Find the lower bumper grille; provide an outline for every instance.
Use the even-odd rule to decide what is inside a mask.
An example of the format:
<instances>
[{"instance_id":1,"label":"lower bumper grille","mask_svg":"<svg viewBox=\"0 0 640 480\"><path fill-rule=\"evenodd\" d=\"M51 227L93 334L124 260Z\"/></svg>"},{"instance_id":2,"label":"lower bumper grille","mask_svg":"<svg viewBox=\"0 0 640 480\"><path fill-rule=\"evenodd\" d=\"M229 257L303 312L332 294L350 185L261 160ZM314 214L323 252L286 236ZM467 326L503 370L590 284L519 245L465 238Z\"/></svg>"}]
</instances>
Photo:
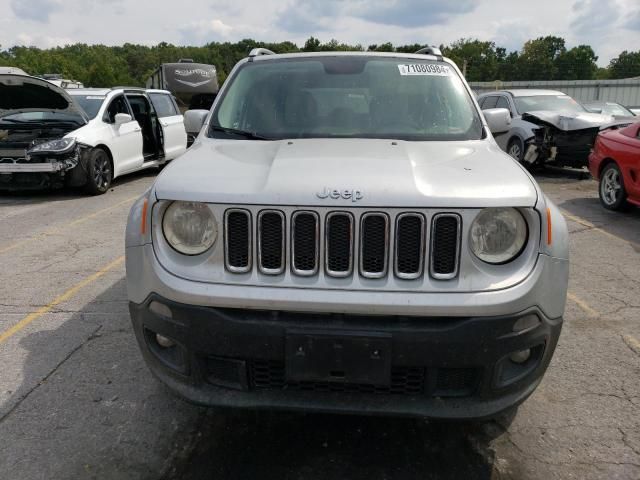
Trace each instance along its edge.
<instances>
[{"instance_id":1,"label":"lower bumper grille","mask_svg":"<svg viewBox=\"0 0 640 480\"><path fill-rule=\"evenodd\" d=\"M285 364L280 361L255 360L249 362L249 385L252 390L271 390L350 393L399 395L427 395L443 397L463 397L472 395L476 389L478 381L478 369L467 368L451 369L429 369L422 367L392 367L390 386L333 382L309 382L287 381L285 374ZM429 387L427 379L432 375L434 379L434 386Z\"/></svg>"}]
</instances>

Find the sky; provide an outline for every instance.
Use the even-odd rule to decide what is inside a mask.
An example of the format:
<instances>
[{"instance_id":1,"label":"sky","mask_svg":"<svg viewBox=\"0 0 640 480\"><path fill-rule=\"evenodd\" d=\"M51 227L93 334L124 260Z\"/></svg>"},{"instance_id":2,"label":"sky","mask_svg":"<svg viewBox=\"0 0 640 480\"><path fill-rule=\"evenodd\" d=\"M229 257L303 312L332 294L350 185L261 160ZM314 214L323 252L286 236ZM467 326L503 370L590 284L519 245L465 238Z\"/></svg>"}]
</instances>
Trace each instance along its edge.
<instances>
[{"instance_id":1,"label":"sky","mask_svg":"<svg viewBox=\"0 0 640 480\"><path fill-rule=\"evenodd\" d=\"M16 45L32 45L45 48L79 42L93 44L119 45L125 43L157 44L162 41L179 45L201 45L213 41L235 41L246 38L264 41L292 41L300 45L311 35L325 42L333 38L346 43L367 45L389 41L395 44L447 44L463 37L491 41L510 50L520 50L525 40L541 36L554 35L564 37L569 48L581 44L590 44L599 58L598 65L605 66L623 50L640 50L640 0L634 0L376 0L26 0L0 0L0 48Z\"/></svg>"}]
</instances>

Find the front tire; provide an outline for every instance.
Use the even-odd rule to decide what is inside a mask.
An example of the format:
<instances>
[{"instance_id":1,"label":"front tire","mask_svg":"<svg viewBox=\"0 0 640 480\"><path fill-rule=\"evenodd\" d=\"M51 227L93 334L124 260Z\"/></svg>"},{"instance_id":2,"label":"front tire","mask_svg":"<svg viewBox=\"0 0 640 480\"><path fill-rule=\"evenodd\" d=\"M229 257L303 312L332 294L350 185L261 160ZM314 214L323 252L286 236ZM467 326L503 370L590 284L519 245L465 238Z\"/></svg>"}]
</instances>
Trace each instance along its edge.
<instances>
[{"instance_id":1,"label":"front tire","mask_svg":"<svg viewBox=\"0 0 640 480\"><path fill-rule=\"evenodd\" d=\"M93 195L100 195L105 193L111 185L113 177L113 172L110 159L105 150L98 148L91 150L87 166L88 175L86 187L87 192Z\"/></svg>"},{"instance_id":2,"label":"front tire","mask_svg":"<svg viewBox=\"0 0 640 480\"><path fill-rule=\"evenodd\" d=\"M519 162L522 162L524 158L524 144L522 140L517 137L513 137L509 142L507 148L507 153L513 158Z\"/></svg>"},{"instance_id":3,"label":"front tire","mask_svg":"<svg viewBox=\"0 0 640 480\"><path fill-rule=\"evenodd\" d=\"M600 175L599 188L599 195L601 203L606 209L613 210L622 210L626 205L626 199L627 195L624 185L622 174L617 164L610 163L605 166Z\"/></svg>"}]
</instances>

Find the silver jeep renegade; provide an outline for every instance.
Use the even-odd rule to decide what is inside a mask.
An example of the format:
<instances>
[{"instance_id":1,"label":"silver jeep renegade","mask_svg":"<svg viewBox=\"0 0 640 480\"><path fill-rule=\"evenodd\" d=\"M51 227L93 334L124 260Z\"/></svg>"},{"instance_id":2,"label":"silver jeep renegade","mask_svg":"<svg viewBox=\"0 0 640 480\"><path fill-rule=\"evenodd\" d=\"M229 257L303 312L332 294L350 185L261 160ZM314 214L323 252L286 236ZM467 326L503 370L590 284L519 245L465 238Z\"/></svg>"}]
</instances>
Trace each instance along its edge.
<instances>
[{"instance_id":1,"label":"silver jeep renegade","mask_svg":"<svg viewBox=\"0 0 640 480\"><path fill-rule=\"evenodd\" d=\"M134 331L147 364L159 379L188 400L206 405L408 415L447 418L483 418L516 406L535 390L550 362L561 331L569 271L567 227L560 213L520 164L500 150L491 134L509 130L510 115L503 109L481 111L456 65L432 47L413 54L340 52L277 55L258 48L232 70L210 112L188 111L187 120L203 126L193 148L168 166L131 210L126 233L127 285Z\"/></svg>"}]
</instances>

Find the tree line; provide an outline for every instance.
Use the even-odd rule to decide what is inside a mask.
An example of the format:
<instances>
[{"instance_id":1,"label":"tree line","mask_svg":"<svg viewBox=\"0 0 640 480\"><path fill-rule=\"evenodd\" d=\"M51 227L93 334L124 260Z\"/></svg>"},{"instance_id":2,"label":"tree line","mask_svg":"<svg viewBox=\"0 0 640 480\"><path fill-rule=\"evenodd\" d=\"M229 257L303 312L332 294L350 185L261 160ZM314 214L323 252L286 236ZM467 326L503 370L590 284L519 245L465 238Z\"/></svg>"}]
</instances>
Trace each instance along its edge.
<instances>
[{"instance_id":1,"label":"tree line","mask_svg":"<svg viewBox=\"0 0 640 480\"><path fill-rule=\"evenodd\" d=\"M47 49L23 46L0 49L0 65L18 67L33 75L56 73L94 87L108 87L118 85L144 86L146 78L162 63L174 62L181 58L189 58L199 63L214 64L217 68L221 84L236 62L247 55L252 48L265 47L277 53L345 50L368 51L414 52L425 45L394 45L390 42L366 46L345 44L333 39L325 43L311 36L301 47L289 41L268 43L247 39L236 42L212 42L202 46L178 46L163 42L153 46L140 45L127 43L121 46L89 45L80 43ZM463 71L468 81L565 80L617 79L640 76L640 51L623 51L603 69L596 64L598 59L590 45L581 45L568 49L563 37L547 36L526 41L520 51L508 51L492 42L464 38L450 44L440 46L444 55L454 60Z\"/></svg>"}]
</instances>

